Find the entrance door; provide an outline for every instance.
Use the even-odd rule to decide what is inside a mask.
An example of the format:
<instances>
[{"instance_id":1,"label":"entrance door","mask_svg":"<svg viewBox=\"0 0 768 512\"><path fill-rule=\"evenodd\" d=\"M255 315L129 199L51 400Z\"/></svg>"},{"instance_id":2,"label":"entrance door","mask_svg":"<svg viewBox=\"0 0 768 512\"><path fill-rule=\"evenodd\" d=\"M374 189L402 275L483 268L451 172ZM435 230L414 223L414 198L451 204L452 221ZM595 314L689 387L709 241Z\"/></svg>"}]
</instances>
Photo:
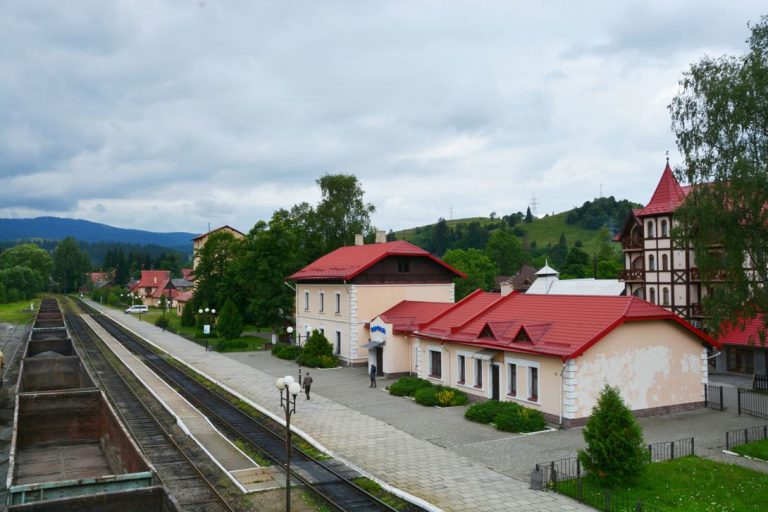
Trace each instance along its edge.
<instances>
[{"instance_id":1,"label":"entrance door","mask_svg":"<svg viewBox=\"0 0 768 512\"><path fill-rule=\"evenodd\" d=\"M500 396L499 387L500 386L499 365L491 364L491 374L492 394L491 398L495 400L499 400Z\"/></svg>"},{"instance_id":2,"label":"entrance door","mask_svg":"<svg viewBox=\"0 0 768 512\"><path fill-rule=\"evenodd\" d=\"M383 348L380 346L376 348L376 362L377 374L380 376L384 375L383 374Z\"/></svg>"}]
</instances>

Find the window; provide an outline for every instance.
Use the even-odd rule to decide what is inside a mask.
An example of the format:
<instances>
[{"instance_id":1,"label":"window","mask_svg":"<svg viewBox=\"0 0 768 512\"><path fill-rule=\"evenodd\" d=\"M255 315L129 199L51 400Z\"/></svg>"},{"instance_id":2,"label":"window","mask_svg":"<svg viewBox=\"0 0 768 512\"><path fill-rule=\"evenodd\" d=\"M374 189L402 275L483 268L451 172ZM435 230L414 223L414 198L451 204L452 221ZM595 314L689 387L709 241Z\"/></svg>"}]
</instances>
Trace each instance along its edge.
<instances>
[{"instance_id":1,"label":"window","mask_svg":"<svg viewBox=\"0 0 768 512\"><path fill-rule=\"evenodd\" d=\"M410 272L410 259L406 258L399 258L397 263L398 267L398 272L401 273L406 273Z\"/></svg>"},{"instance_id":2,"label":"window","mask_svg":"<svg viewBox=\"0 0 768 512\"><path fill-rule=\"evenodd\" d=\"M482 388L483 384L482 367L482 360L476 358L475 363L475 388Z\"/></svg>"},{"instance_id":3,"label":"window","mask_svg":"<svg viewBox=\"0 0 768 512\"><path fill-rule=\"evenodd\" d=\"M654 288L651 288L649 291L649 302L653 304L656 304L656 293Z\"/></svg>"},{"instance_id":4,"label":"window","mask_svg":"<svg viewBox=\"0 0 768 512\"><path fill-rule=\"evenodd\" d=\"M662 257L662 270L667 271L669 268L669 262L668 264L669 259L667 254L663 254Z\"/></svg>"},{"instance_id":5,"label":"window","mask_svg":"<svg viewBox=\"0 0 768 512\"><path fill-rule=\"evenodd\" d=\"M441 352L432 350L430 350L430 363L429 376L436 378L441 378L442 374L441 369Z\"/></svg>"},{"instance_id":6,"label":"window","mask_svg":"<svg viewBox=\"0 0 768 512\"><path fill-rule=\"evenodd\" d=\"M465 365L466 361L464 355L458 355L458 384L465 384Z\"/></svg>"},{"instance_id":7,"label":"window","mask_svg":"<svg viewBox=\"0 0 768 512\"><path fill-rule=\"evenodd\" d=\"M324 328L320 328L319 330L320 334L324 336L325 334L325 332Z\"/></svg>"},{"instance_id":8,"label":"window","mask_svg":"<svg viewBox=\"0 0 768 512\"><path fill-rule=\"evenodd\" d=\"M517 396L517 365L510 363L506 366L508 366L508 395L513 396Z\"/></svg>"},{"instance_id":9,"label":"window","mask_svg":"<svg viewBox=\"0 0 768 512\"><path fill-rule=\"evenodd\" d=\"M533 367L529 367L529 400L534 402L538 401L538 368Z\"/></svg>"},{"instance_id":10,"label":"window","mask_svg":"<svg viewBox=\"0 0 768 512\"><path fill-rule=\"evenodd\" d=\"M304 293L304 310L307 311L309 310L309 293L310 292L306 291Z\"/></svg>"},{"instance_id":11,"label":"window","mask_svg":"<svg viewBox=\"0 0 768 512\"><path fill-rule=\"evenodd\" d=\"M650 271L655 271L656 269L655 260L655 256L651 254L650 256L649 254L649 265L648 267Z\"/></svg>"},{"instance_id":12,"label":"window","mask_svg":"<svg viewBox=\"0 0 768 512\"><path fill-rule=\"evenodd\" d=\"M340 331L336 331L335 336L335 354L340 354L341 352L341 333Z\"/></svg>"},{"instance_id":13,"label":"window","mask_svg":"<svg viewBox=\"0 0 768 512\"><path fill-rule=\"evenodd\" d=\"M668 229L668 225L666 220L662 220L661 223L661 237L665 238L669 236Z\"/></svg>"},{"instance_id":14,"label":"window","mask_svg":"<svg viewBox=\"0 0 768 512\"><path fill-rule=\"evenodd\" d=\"M335 294L335 312L336 314L340 314L341 306L341 294L337 292Z\"/></svg>"},{"instance_id":15,"label":"window","mask_svg":"<svg viewBox=\"0 0 768 512\"><path fill-rule=\"evenodd\" d=\"M319 312L324 312L324 292L319 292Z\"/></svg>"},{"instance_id":16,"label":"window","mask_svg":"<svg viewBox=\"0 0 768 512\"><path fill-rule=\"evenodd\" d=\"M653 221L649 221L647 225L647 238L655 238L655 226Z\"/></svg>"},{"instance_id":17,"label":"window","mask_svg":"<svg viewBox=\"0 0 768 512\"><path fill-rule=\"evenodd\" d=\"M669 290L667 287L663 287L665 288L662 288L662 304L666 306L669 305Z\"/></svg>"}]
</instances>

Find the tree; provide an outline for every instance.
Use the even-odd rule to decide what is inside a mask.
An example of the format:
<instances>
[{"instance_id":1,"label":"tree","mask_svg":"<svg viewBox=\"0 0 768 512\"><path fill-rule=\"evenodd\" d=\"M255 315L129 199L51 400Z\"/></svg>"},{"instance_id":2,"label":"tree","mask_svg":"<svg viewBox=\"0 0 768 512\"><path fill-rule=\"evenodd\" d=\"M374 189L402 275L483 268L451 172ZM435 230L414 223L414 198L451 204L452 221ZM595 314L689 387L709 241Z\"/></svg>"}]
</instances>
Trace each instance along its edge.
<instances>
[{"instance_id":1,"label":"tree","mask_svg":"<svg viewBox=\"0 0 768 512\"><path fill-rule=\"evenodd\" d=\"M243 323L239 312L233 301L229 299L227 299L220 313L217 326L219 331L225 339L230 340L239 338L243 330Z\"/></svg>"},{"instance_id":2,"label":"tree","mask_svg":"<svg viewBox=\"0 0 768 512\"><path fill-rule=\"evenodd\" d=\"M315 181L321 188L322 198L316 209L320 231L323 235L326 244L325 253L346 245L351 245L354 241L355 234L365 233L371 230L370 215L375 212L375 207L370 203L364 203L364 192L355 175L343 174L327 174Z\"/></svg>"},{"instance_id":3,"label":"tree","mask_svg":"<svg viewBox=\"0 0 768 512\"><path fill-rule=\"evenodd\" d=\"M53 267L53 260L47 251L31 243L17 245L0 253L0 268L11 268L17 266L22 266L27 267L40 274L41 279L45 287L49 282Z\"/></svg>"},{"instance_id":4,"label":"tree","mask_svg":"<svg viewBox=\"0 0 768 512\"><path fill-rule=\"evenodd\" d=\"M468 295L475 290L479 288L487 291L495 288L495 279L498 274L498 270L489 257L482 250L472 248L468 249L452 249L447 251L443 259L446 263L468 275L466 279L458 278L454 278L456 299L458 300Z\"/></svg>"},{"instance_id":5,"label":"tree","mask_svg":"<svg viewBox=\"0 0 768 512\"><path fill-rule=\"evenodd\" d=\"M577 247L573 247L569 252L562 270L562 276L565 278L584 278L592 273L592 267L590 264L590 256L584 251Z\"/></svg>"},{"instance_id":6,"label":"tree","mask_svg":"<svg viewBox=\"0 0 768 512\"><path fill-rule=\"evenodd\" d=\"M191 327L195 326L196 321L195 316L195 310L193 302L187 302L184 307L182 311L181 321L181 325L187 327Z\"/></svg>"},{"instance_id":7,"label":"tree","mask_svg":"<svg viewBox=\"0 0 768 512\"><path fill-rule=\"evenodd\" d=\"M525 214L524 223L532 223L533 221L533 216L531 212L530 207L528 207Z\"/></svg>"},{"instance_id":8,"label":"tree","mask_svg":"<svg viewBox=\"0 0 768 512\"><path fill-rule=\"evenodd\" d=\"M322 333L314 329L303 347L301 354L297 358L297 364L305 366L326 368L336 366L337 360L333 353L333 346Z\"/></svg>"},{"instance_id":9,"label":"tree","mask_svg":"<svg viewBox=\"0 0 768 512\"><path fill-rule=\"evenodd\" d=\"M432 231L431 252L436 255L441 256L447 251L450 240L451 231L445 219L441 217Z\"/></svg>"},{"instance_id":10,"label":"tree","mask_svg":"<svg viewBox=\"0 0 768 512\"><path fill-rule=\"evenodd\" d=\"M85 273L89 271L90 267L90 261L87 255L80 249L76 240L72 237L67 237L59 242L54 252L53 260L54 264L53 277L58 284L61 291L65 293L69 293L77 291L83 284L85 280Z\"/></svg>"},{"instance_id":11,"label":"tree","mask_svg":"<svg viewBox=\"0 0 768 512\"><path fill-rule=\"evenodd\" d=\"M693 64L680 81L680 90L669 107L678 147L684 158L684 164L676 170L677 176L692 185L691 191L674 214L680 228L672 231L675 242L683 246L689 245L696 251L696 262L704 284L718 289L701 300L704 310L710 318L709 327L714 331L727 323L739 325L739 321L768 311L768 207L768 95L768 17L764 16L751 29L748 52L739 57L704 58ZM764 341L767 327L764 323L758 337Z\"/></svg>"},{"instance_id":12,"label":"tree","mask_svg":"<svg viewBox=\"0 0 768 512\"><path fill-rule=\"evenodd\" d=\"M235 284L238 282L235 261L240 252L240 243L230 232L220 231L210 235L198 252L199 261L195 271L197 286L195 293L195 300L197 304L206 305L210 307L219 307L227 298L236 297L237 302L244 303L243 291Z\"/></svg>"},{"instance_id":13,"label":"tree","mask_svg":"<svg viewBox=\"0 0 768 512\"><path fill-rule=\"evenodd\" d=\"M641 428L629 409L623 401L617 388L606 385L602 391L583 432L587 448L578 452L579 459L585 468L603 482L606 487L614 487L631 483L642 474L648 459Z\"/></svg>"},{"instance_id":14,"label":"tree","mask_svg":"<svg viewBox=\"0 0 768 512\"><path fill-rule=\"evenodd\" d=\"M513 275L519 270L522 264L526 262L527 256L520 241L506 229L498 229L491 234L486 245L485 252L486 254L496 266L501 275Z\"/></svg>"}]
</instances>

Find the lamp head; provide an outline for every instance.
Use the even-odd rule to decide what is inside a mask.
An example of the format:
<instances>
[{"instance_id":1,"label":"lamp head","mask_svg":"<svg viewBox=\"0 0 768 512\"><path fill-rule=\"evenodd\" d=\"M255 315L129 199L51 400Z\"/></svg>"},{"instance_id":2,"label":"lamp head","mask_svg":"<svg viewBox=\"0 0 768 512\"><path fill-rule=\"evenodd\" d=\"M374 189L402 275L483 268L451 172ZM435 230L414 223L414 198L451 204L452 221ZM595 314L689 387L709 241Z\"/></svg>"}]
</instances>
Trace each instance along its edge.
<instances>
[{"instance_id":1,"label":"lamp head","mask_svg":"<svg viewBox=\"0 0 768 512\"><path fill-rule=\"evenodd\" d=\"M290 386L293 382L294 384L295 380L294 377L290 375L286 375L283 379L285 386Z\"/></svg>"},{"instance_id":2,"label":"lamp head","mask_svg":"<svg viewBox=\"0 0 768 512\"><path fill-rule=\"evenodd\" d=\"M275 387L279 390L281 391L285 389L286 386L283 378L278 378L275 383Z\"/></svg>"},{"instance_id":3,"label":"lamp head","mask_svg":"<svg viewBox=\"0 0 768 512\"><path fill-rule=\"evenodd\" d=\"M292 326L288 326L286 329L286 330L288 334L292 334L294 331L294 330Z\"/></svg>"},{"instance_id":4,"label":"lamp head","mask_svg":"<svg viewBox=\"0 0 768 512\"><path fill-rule=\"evenodd\" d=\"M293 397L295 397L299 394L301 390L301 386L296 382L294 382L290 384L288 388L290 393Z\"/></svg>"}]
</instances>

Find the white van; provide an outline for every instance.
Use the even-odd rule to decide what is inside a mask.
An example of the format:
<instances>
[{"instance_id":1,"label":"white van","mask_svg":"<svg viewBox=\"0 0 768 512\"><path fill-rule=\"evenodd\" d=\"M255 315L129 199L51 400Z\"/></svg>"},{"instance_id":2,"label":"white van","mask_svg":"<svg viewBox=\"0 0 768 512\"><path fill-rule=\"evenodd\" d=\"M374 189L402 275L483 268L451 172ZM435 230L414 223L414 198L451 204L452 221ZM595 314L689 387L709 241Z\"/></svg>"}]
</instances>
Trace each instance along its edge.
<instances>
[{"instance_id":1,"label":"white van","mask_svg":"<svg viewBox=\"0 0 768 512\"><path fill-rule=\"evenodd\" d=\"M148 311L148 306L144 305L133 305L131 306L125 310L125 313L147 313Z\"/></svg>"}]
</instances>

